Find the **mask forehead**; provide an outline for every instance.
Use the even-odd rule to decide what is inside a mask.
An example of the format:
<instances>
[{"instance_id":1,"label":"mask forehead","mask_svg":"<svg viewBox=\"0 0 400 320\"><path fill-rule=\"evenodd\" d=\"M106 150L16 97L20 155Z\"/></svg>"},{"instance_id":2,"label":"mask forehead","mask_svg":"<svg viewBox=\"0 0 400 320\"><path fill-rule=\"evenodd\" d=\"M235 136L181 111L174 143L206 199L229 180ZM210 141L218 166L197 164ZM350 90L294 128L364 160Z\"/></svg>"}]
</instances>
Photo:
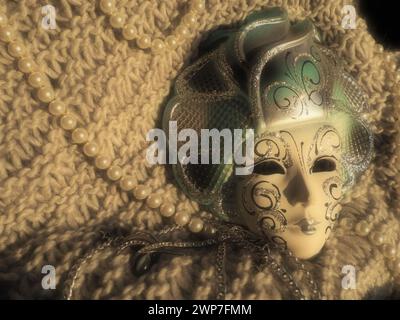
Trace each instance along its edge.
<instances>
[{"instance_id":1,"label":"mask forehead","mask_svg":"<svg viewBox=\"0 0 400 320\"><path fill-rule=\"evenodd\" d=\"M312 54L315 50L313 45L308 53L297 53L293 51L284 52L276 57L270 62L273 66L269 65L262 73L260 86L263 117L267 128L274 126L289 126L298 122L311 121L323 117L331 102L329 98L329 76L323 72L327 68L321 65L328 62L321 59L317 60ZM272 68L273 72L269 72Z\"/></svg>"},{"instance_id":2,"label":"mask forehead","mask_svg":"<svg viewBox=\"0 0 400 320\"><path fill-rule=\"evenodd\" d=\"M257 136L255 142L255 161L265 158L280 160L289 165L291 164L294 156L300 153L302 158L306 161L318 156L325 155L340 156L342 144L339 131L331 121L324 121L309 122L295 125L276 128L272 131L266 131L262 134Z\"/></svg>"}]
</instances>

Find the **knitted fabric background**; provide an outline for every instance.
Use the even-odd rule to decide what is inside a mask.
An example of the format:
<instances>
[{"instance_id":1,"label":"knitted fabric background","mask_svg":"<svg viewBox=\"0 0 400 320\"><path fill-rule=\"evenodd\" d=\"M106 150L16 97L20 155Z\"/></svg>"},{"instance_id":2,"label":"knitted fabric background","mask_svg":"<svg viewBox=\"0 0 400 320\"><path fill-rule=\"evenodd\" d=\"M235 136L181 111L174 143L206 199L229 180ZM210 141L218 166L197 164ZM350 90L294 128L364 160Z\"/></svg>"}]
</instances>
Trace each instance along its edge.
<instances>
[{"instance_id":1,"label":"knitted fabric background","mask_svg":"<svg viewBox=\"0 0 400 320\"><path fill-rule=\"evenodd\" d=\"M175 49L156 54L128 42L113 28L95 0L21 1L1 0L0 10L7 15L9 23L32 54L39 68L50 78L59 98L66 103L69 112L78 118L79 126L87 129L90 138L100 146L100 153L108 156L139 183L144 184L176 206L178 211L186 211L192 214L199 210L197 204L187 199L176 186L166 166L150 166L146 161L146 134L151 128L160 127L161 113L175 77L195 54L201 39L221 25L236 25L252 11L273 6L284 6L292 20L310 17L321 32L324 43L347 62L347 68L369 96L371 111L368 117L375 135L376 157L348 198L337 227L321 253L312 263L323 295L330 299L355 299L399 296L400 275L389 259L384 257L382 249L367 237L358 237L354 227L358 221L369 220L372 230L384 234L386 242L398 245L400 209L397 201L400 190L398 169L399 141L400 84L395 82L400 55L383 51L368 32L365 22L357 17L357 28L344 30L341 26L343 7L349 0L322 1L298 0L279 1L257 0L207 0L205 11L197 11L198 23ZM72 265L101 239L101 230L119 230L128 234L134 226L149 230L158 229L173 222L161 216L158 209L151 209L106 178L71 140L66 132L35 96L24 75L18 69L5 44L0 41L0 297L5 298L61 298L65 279ZM197 250L191 255L180 256L162 255L158 262L144 275L137 277L131 273L131 253L128 249L117 255L111 248L94 255L82 268L74 298L108 299L210 299L215 297L215 252L211 250ZM173 33L187 9L189 0L147 1L120 0L116 2L118 8L136 28L137 35L163 39ZM228 251L227 274L227 299L285 299L285 293L268 270L255 270L250 256L244 252L233 253ZM41 27L41 7L49 3L56 7L57 29L47 31ZM43 290L41 285L43 265L52 265L56 268L57 290ZM342 289L342 267L346 265L354 265L357 271L357 287L353 290Z\"/></svg>"}]
</instances>

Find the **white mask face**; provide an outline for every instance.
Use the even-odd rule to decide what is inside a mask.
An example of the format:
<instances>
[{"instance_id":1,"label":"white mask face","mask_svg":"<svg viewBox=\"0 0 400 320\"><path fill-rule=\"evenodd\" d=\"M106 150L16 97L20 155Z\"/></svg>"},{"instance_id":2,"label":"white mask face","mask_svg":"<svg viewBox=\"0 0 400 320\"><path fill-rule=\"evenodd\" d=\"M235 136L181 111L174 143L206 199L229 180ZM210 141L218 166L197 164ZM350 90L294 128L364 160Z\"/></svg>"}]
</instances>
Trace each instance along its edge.
<instances>
[{"instance_id":1,"label":"white mask face","mask_svg":"<svg viewBox=\"0 0 400 320\"><path fill-rule=\"evenodd\" d=\"M283 245L293 252L296 257L303 259L309 259L318 253L324 245L329 235L341 209L339 202L343 192L343 169L341 157L342 153L340 137L333 124L328 122L324 123L319 122L299 126L264 134L255 141L255 161L253 174L240 179L236 191L239 211L244 223L253 231L263 235L279 245Z\"/></svg>"}]
</instances>

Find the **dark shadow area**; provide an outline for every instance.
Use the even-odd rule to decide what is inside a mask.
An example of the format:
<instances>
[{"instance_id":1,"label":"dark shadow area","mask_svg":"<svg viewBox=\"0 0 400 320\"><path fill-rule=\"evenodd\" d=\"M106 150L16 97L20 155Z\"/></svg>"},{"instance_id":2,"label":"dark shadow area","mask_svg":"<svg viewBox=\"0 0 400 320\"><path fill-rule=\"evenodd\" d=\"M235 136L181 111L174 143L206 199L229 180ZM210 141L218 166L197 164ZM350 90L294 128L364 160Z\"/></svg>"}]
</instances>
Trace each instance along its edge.
<instances>
[{"instance_id":1,"label":"dark shadow area","mask_svg":"<svg viewBox=\"0 0 400 320\"><path fill-rule=\"evenodd\" d=\"M382 0L378 1L374 0L363 0L359 1L357 13L366 20L369 30L376 40L386 48L384 49L395 50L400 50L400 39L398 9L399 5L398 1L394 1Z\"/></svg>"}]
</instances>

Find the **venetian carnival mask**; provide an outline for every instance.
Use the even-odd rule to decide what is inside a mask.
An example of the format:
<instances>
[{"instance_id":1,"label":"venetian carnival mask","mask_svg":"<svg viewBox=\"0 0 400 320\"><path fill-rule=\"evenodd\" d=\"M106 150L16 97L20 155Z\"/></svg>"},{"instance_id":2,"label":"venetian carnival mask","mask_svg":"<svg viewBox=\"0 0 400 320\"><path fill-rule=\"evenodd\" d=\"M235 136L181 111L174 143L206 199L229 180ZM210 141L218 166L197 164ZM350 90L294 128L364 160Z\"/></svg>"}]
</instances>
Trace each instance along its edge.
<instances>
[{"instance_id":1,"label":"venetian carnival mask","mask_svg":"<svg viewBox=\"0 0 400 320\"><path fill-rule=\"evenodd\" d=\"M344 70L336 55L322 45L312 24L308 21L293 23L289 21L286 12L278 7L250 15L238 30L221 30L211 36L206 44L208 52L193 64L186 68L176 81L174 93L165 110L163 121L164 130L168 131L170 121L176 121L177 131L189 128L200 134L202 129L254 129L253 160L248 175L235 175L235 163L218 163L210 164L178 163L173 165L173 171L178 183L186 194L220 218L228 222L244 225L252 232L279 246L288 247L298 258L307 259L317 254L325 243L340 213L340 201L345 193L369 164L373 151L372 135L361 115L367 111L367 99L355 82Z\"/></svg>"}]
</instances>

